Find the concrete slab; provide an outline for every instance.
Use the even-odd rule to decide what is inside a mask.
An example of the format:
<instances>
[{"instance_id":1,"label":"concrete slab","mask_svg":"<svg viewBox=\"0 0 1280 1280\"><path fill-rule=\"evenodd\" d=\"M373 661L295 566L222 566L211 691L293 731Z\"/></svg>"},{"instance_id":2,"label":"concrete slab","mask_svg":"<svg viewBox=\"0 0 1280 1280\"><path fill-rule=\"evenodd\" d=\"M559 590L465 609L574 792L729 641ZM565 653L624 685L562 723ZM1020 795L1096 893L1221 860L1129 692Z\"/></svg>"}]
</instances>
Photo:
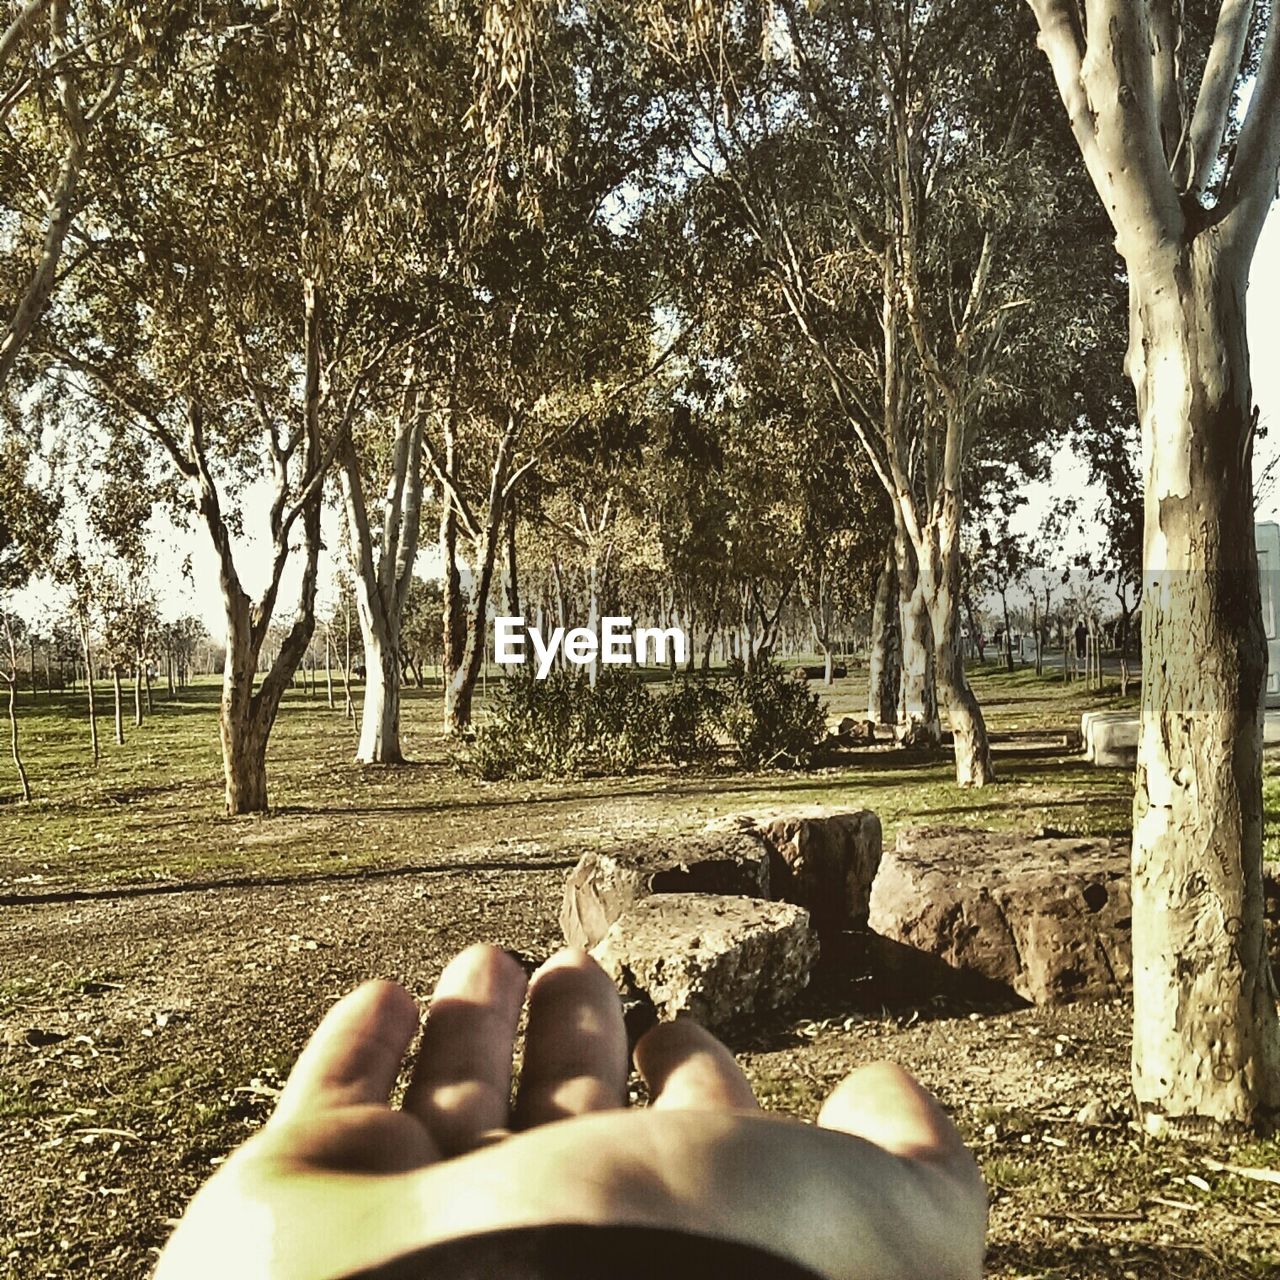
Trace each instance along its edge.
<instances>
[{"instance_id":1,"label":"concrete slab","mask_svg":"<svg viewBox=\"0 0 1280 1280\"><path fill-rule=\"evenodd\" d=\"M1138 716L1133 711L1104 711L1094 710L1083 713L1081 719L1081 739L1085 759L1100 767L1131 768L1136 764L1139 722ZM1264 712L1263 740L1265 747L1280 746L1280 708Z\"/></svg>"}]
</instances>

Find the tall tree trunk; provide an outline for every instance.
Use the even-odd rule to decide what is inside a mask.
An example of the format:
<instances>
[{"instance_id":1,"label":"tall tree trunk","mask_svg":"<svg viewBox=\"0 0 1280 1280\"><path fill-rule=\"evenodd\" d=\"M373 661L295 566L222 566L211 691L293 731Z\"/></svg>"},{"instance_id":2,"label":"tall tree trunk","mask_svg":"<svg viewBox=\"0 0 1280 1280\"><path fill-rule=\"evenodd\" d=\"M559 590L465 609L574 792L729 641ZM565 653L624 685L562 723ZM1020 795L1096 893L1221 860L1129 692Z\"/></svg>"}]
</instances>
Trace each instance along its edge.
<instances>
[{"instance_id":1,"label":"tall tree trunk","mask_svg":"<svg viewBox=\"0 0 1280 1280\"><path fill-rule=\"evenodd\" d=\"M135 727L141 727L143 720L143 691L142 687L143 681L143 673L140 661L136 661L134 676L134 695Z\"/></svg>"},{"instance_id":2,"label":"tall tree trunk","mask_svg":"<svg viewBox=\"0 0 1280 1280\"><path fill-rule=\"evenodd\" d=\"M327 702L329 710L335 710L336 706L334 698L332 675L332 642L330 630L326 626L325 641L325 669Z\"/></svg>"},{"instance_id":3,"label":"tall tree trunk","mask_svg":"<svg viewBox=\"0 0 1280 1280\"><path fill-rule=\"evenodd\" d=\"M268 807L266 752L271 725L265 708L254 696L258 659L250 624L248 599L229 602L225 660L219 722L224 769L226 809L229 815L265 812Z\"/></svg>"},{"instance_id":4,"label":"tall tree trunk","mask_svg":"<svg viewBox=\"0 0 1280 1280\"><path fill-rule=\"evenodd\" d=\"M868 718L878 724L893 724L896 720L900 675L900 650L897 641L898 636L894 548L891 542L886 551L884 563L878 576L872 617L869 661Z\"/></svg>"},{"instance_id":5,"label":"tall tree trunk","mask_svg":"<svg viewBox=\"0 0 1280 1280\"><path fill-rule=\"evenodd\" d=\"M121 672L119 663L113 663L112 669L114 692L114 732L117 745L123 745L125 741L123 725Z\"/></svg>"},{"instance_id":6,"label":"tall tree trunk","mask_svg":"<svg viewBox=\"0 0 1280 1280\"><path fill-rule=\"evenodd\" d=\"M1134 810L1133 870L1134 1088L1141 1108L1153 1113L1243 1126L1280 1105L1280 1029L1265 937L1262 877L1262 720L1266 662L1253 523L1252 457L1253 411L1245 321L1246 265L1218 252L1214 230L1195 236L1170 270L1135 274L1129 370L1137 390L1146 469L1142 705Z\"/></svg>"},{"instance_id":7,"label":"tall tree trunk","mask_svg":"<svg viewBox=\"0 0 1280 1280\"><path fill-rule=\"evenodd\" d=\"M268 810L266 754L280 703L302 662L313 631L320 542L320 504L318 492L304 507L301 519L305 557L298 610L292 625L262 681L255 690L259 656L267 630L260 606L253 606L238 584L223 582L227 633L219 725L223 754L226 806L229 817Z\"/></svg>"},{"instance_id":8,"label":"tall tree trunk","mask_svg":"<svg viewBox=\"0 0 1280 1280\"><path fill-rule=\"evenodd\" d=\"M505 530L506 571L505 576L506 604L509 616L521 616L521 596L519 583L516 535L517 531L517 510L514 500L509 509Z\"/></svg>"},{"instance_id":9,"label":"tall tree trunk","mask_svg":"<svg viewBox=\"0 0 1280 1280\"><path fill-rule=\"evenodd\" d=\"M905 530L900 528L895 538L902 660L896 733L899 743L905 746L938 746L941 740L941 727L937 698L933 627L928 608L929 601L914 549Z\"/></svg>"},{"instance_id":10,"label":"tall tree trunk","mask_svg":"<svg viewBox=\"0 0 1280 1280\"><path fill-rule=\"evenodd\" d=\"M458 732L470 723L470 687L461 675L467 640L467 623L457 562L458 527L456 514L450 502L445 500L441 517L441 544L443 587L442 650L442 681L444 696L444 724L447 732ZM465 696L465 705L459 705L459 696Z\"/></svg>"},{"instance_id":11,"label":"tall tree trunk","mask_svg":"<svg viewBox=\"0 0 1280 1280\"><path fill-rule=\"evenodd\" d=\"M87 622L82 622L82 640L84 649L85 661L88 715L93 762L96 770L100 759L100 750L96 719L96 707L92 644Z\"/></svg>"},{"instance_id":12,"label":"tall tree trunk","mask_svg":"<svg viewBox=\"0 0 1280 1280\"><path fill-rule=\"evenodd\" d=\"M370 619L367 630L362 609L362 622L366 675L360 734L356 760L366 763L403 764L400 734L400 706L401 672L396 624L385 616Z\"/></svg>"},{"instance_id":13,"label":"tall tree trunk","mask_svg":"<svg viewBox=\"0 0 1280 1280\"><path fill-rule=\"evenodd\" d=\"M16 699L17 679L15 670L13 677L8 683L8 712L10 728L11 753L18 774L23 802L31 802L32 794L27 774L20 753Z\"/></svg>"},{"instance_id":14,"label":"tall tree trunk","mask_svg":"<svg viewBox=\"0 0 1280 1280\"><path fill-rule=\"evenodd\" d=\"M463 618L462 652L446 684L446 721L449 732L459 734L470 731L474 693L487 650L486 617L501 532L501 516L499 512L486 529L478 547L478 562L474 567L472 594Z\"/></svg>"},{"instance_id":15,"label":"tall tree trunk","mask_svg":"<svg viewBox=\"0 0 1280 1280\"><path fill-rule=\"evenodd\" d=\"M937 678L946 703L947 714L953 734L957 784L961 786L984 786L994 781L995 777L983 712L967 681L960 632L959 582L960 577L959 530L959 503L957 494L949 491L944 497L942 510L935 524L928 532L932 563L927 575L930 617L935 647Z\"/></svg>"}]
</instances>

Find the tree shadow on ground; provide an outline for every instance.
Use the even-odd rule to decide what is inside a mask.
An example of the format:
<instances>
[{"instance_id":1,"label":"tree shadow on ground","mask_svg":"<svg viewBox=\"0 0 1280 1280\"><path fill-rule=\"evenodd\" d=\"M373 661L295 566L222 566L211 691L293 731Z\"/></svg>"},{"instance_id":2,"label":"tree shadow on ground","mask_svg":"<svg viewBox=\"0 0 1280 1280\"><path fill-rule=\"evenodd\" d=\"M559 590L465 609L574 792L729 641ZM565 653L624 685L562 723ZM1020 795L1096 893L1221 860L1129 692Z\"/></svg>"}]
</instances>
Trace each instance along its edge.
<instances>
[{"instance_id":1,"label":"tree shadow on ground","mask_svg":"<svg viewBox=\"0 0 1280 1280\"><path fill-rule=\"evenodd\" d=\"M549 858L543 861L521 860L483 860L367 868L343 871L306 872L274 876L240 876L213 878L208 880L120 886L88 890L62 890L29 894L0 894L0 907L28 906L194 894L227 890L295 886L376 880L400 877L505 871L518 872L568 871L576 865L576 859Z\"/></svg>"},{"instance_id":2,"label":"tree shadow on ground","mask_svg":"<svg viewBox=\"0 0 1280 1280\"><path fill-rule=\"evenodd\" d=\"M1008 807L1007 800L994 799L989 801L977 801L959 802L954 805L931 808L912 807L911 818L945 817L989 811L1005 812ZM1032 807L1036 810L1095 808L1100 797L1091 795L1083 797L1036 801ZM1073 836L1078 833L1066 833Z\"/></svg>"}]
</instances>

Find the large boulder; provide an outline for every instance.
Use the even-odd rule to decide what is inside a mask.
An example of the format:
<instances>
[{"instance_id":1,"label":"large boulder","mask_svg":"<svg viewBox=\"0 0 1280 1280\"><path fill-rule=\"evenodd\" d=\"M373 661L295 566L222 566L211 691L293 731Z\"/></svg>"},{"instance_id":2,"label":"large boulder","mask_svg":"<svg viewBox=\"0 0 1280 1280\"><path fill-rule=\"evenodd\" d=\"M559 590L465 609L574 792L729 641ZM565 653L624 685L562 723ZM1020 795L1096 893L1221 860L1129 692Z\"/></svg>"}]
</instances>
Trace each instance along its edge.
<instances>
[{"instance_id":1,"label":"large boulder","mask_svg":"<svg viewBox=\"0 0 1280 1280\"><path fill-rule=\"evenodd\" d=\"M813 811L755 819L770 849L770 897L804 907L824 947L835 940L847 929L866 925L871 889L882 856L882 830L878 816L870 811L841 812Z\"/></svg>"},{"instance_id":2,"label":"large boulder","mask_svg":"<svg viewBox=\"0 0 1280 1280\"><path fill-rule=\"evenodd\" d=\"M1121 839L1035 838L1007 833L938 828L901 830L894 851L885 854L871 892L869 923L878 938L873 949L888 979L910 986L965 987L987 993L1008 991L1036 1004L1118 995L1131 983L1131 913L1129 848Z\"/></svg>"},{"instance_id":3,"label":"large boulder","mask_svg":"<svg viewBox=\"0 0 1280 1280\"><path fill-rule=\"evenodd\" d=\"M703 832L651 838L585 854L569 876L563 897L559 923L567 944L591 949L603 938L611 925L633 905L650 895L699 893L766 898L770 897L770 850L761 832L749 823L724 824Z\"/></svg>"},{"instance_id":4,"label":"large boulder","mask_svg":"<svg viewBox=\"0 0 1280 1280\"><path fill-rule=\"evenodd\" d=\"M807 984L818 953L818 942L810 928L807 913L793 905L743 897L693 893L661 894L638 900L609 929L592 953L618 986L625 999L647 1002L664 1019L686 1014L712 1029L790 1003Z\"/></svg>"}]
</instances>

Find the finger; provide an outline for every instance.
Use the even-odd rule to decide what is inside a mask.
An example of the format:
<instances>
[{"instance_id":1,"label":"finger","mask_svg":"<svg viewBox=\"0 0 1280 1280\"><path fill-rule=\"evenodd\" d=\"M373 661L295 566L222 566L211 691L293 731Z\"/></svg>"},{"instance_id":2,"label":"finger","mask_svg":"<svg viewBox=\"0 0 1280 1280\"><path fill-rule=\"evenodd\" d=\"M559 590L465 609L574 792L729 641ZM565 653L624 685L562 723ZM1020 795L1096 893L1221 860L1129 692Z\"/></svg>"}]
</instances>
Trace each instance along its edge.
<instances>
[{"instance_id":1,"label":"finger","mask_svg":"<svg viewBox=\"0 0 1280 1280\"><path fill-rule=\"evenodd\" d=\"M298 1058L279 1101L273 1120L289 1119L304 1111L317 1111L352 1105L386 1104L419 1023L417 1005L405 988L390 982L368 982L343 998L328 1012Z\"/></svg>"},{"instance_id":2,"label":"finger","mask_svg":"<svg viewBox=\"0 0 1280 1280\"><path fill-rule=\"evenodd\" d=\"M585 951L569 949L556 953L535 975L530 984L528 1022L517 1110L518 1125L528 1127L583 1113L625 1105L628 1059L621 1003L610 979Z\"/></svg>"},{"instance_id":3,"label":"finger","mask_svg":"<svg viewBox=\"0 0 1280 1280\"><path fill-rule=\"evenodd\" d=\"M860 1137L897 1156L943 1162L967 1151L961 1135L936 1100L906 1071L891 1062L878 1062L856 1069L837 1086L820 1110L818 1125Z\"/></svg>"},{"instance_id":4,"label":"finger","mask_svg":"<svg viewBox=\"0 0 1280 1280\"><path fill-rule=\"evenodd\" d=\"M699 1025L686 1019L678 1019L658 1026L646 1033L636 1045L635 1054L636 1065L648 1086L654 1107L693 1110L756 1110L757 1103L749 1081L727 1048Z\"/></svg>"},{"instance_id":5,"label":"finger","mask_svg":"<svg viewBox=\"0 0 1280 1280\"><path fill-rule=\"evenodd\" d=\"M493 946L472 946L449 962L438 981L429 1009L415 1071L404 1101L405 1109L419 1117L445 1155L472 1150L487 1132L509 1125L513 1046L527 982L523 970L507 953Z\"/></svg>"}]
</instances>

